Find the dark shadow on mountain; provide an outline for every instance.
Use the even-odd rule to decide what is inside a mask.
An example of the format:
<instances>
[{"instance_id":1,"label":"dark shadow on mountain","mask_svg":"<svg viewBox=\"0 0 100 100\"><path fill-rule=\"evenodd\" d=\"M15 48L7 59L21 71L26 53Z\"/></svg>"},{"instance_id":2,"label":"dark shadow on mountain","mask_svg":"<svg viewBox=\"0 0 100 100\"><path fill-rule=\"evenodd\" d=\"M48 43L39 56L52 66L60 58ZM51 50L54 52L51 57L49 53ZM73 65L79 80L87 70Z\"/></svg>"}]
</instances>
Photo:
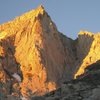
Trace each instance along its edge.
<instances>
[{"instance_id":1,"label":"dark shadow on mountain","mask_svg":"<svg viewBox=\"0 0 100 100\"><path fill-rule=\"evenodd\" d=\"M99 85L100 83L100 60L99 60L94 63L90 65L85 68L85 73L79 76L78 76L76 80L86 82L86 83L91 85L91 84L95 86Z\"/></svg>"},{"instance_id":2,"label":"dark shadow on mountain","mask_svg":"<svg viewBox=\"0 0 100 100\"><path fill-rule=\"evenodd\" d=\"M16 61L15 55L14 57L15 53L14 38L14 36L9 36L11 37L8 37L4 39L0 40L0 45L3 49L4 52L3 53L1 57L0 55L0 59L3 71L5 74L5 82L4 89L6 86L6 90L8 94L11 94L13 91L14 93L13 88L14 83L18 83L17 80L13 79L15 78L11 76L15 73L16 73L20 75L22 78L22 74L19 67L17 66L21 65Z\"/></svg>"},{"instance_id":3,"label":"dark shadow on mountain","mask_svg":"<svg viewBox=\"0 0 100 100\"><path fill-rule=\"evenodd\" d=\"M89 36L88 34L83 34L79 35L79 36L75 41L76 45L75 43L76 51L78 52L75 52L77 56L76 62L75 67L76 65L74 72L75 70L75 73L78 71L83 62L83 61L86 57L90 51L90 49L94 39L93 36ZM90 60L91 62L91 57L89 58ZM74 75L75 75L75 74L74 73Z\"/></svg>"},{"instance_id":4,"label":"dark shadow on mountain","mask_svg":"<svg viewBox=\"0 0 100 100\"><path fill-rule=\"evenodd\" d=\"M100 70L100 60L99 60L94 63L88 66L87 65L87 69L86 67L85 70L86 72L91 71L93 71Z\"/></svg>"}]
</instances>

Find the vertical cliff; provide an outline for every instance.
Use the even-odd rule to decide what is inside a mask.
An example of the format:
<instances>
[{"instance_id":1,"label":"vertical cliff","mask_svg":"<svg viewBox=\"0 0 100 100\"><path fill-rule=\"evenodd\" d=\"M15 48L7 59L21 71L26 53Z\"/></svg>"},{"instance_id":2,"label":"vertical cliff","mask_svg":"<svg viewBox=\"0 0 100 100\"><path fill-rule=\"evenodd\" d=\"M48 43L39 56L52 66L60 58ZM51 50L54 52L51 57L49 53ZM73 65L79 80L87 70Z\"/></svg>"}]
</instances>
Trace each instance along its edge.
<instances>
[{"instance_id":1,"label":"vertical cliff","mask_svg":"<svg viewBox=\"0 0 100 100\"><path fill-rule=\"evenodd\" d=\"M93 34L90 32L84 31L83 33L82 30L79 34L77 45L77 53L78 51L77 55L78 53L79 62L77 67L75 68L78 68L76 73L75 76L75 77L80 75L84 73L85 70L84 70L87 66L92 64L99 60L100 60L100 51L99 53L100 49L100 33L94 34Z\"/></svg>"},{"instance_id":2,"label":"vertical cliff","mask_svg":"<svg viewBox=\"0 0 100 100\"><path fill-rule=\"evenodd\" d=\"M1 41L0 39L1 45L1 51L0 49L1 57L1 63L2 67L0 68L4 68L10 75L11 77L15 73L19 75L21 78L21 83L19 84L21 88L21 94L25 96L29 96L33 94L38 94L40 95L53 90L60 86L61 82L67 80L71 79L73 76L72 74L74 70L73 71L74 67L75 59L73 49L72 51L74 41L72 39L68 38L57 31L57 29L55 25L52 21L48 14L47 14L42 6L40 6L35 10L31 11L21 16L10 22L4 24L0 26L1 36ZM3 73L7 74L6 72Z\"/></svg>"}]
</instances>

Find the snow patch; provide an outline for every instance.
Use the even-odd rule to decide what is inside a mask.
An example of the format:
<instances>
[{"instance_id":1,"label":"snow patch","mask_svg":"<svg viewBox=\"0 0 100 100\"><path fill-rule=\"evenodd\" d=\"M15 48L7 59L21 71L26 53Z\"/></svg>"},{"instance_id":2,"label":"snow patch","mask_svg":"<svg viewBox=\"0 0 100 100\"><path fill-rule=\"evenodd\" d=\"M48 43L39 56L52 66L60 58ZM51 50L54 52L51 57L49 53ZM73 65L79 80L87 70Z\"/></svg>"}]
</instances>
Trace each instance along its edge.
<instances>
[{"instance_id":1,"label":"snow patch","mask_svg":"<svg viewBox=\"0 0 100 100\"><path fill-rule=\"evenodd\" d=\"M12 76L19 82L21 82L21 77L16 73L15 72Z\"/></svg>"}]
</instances>

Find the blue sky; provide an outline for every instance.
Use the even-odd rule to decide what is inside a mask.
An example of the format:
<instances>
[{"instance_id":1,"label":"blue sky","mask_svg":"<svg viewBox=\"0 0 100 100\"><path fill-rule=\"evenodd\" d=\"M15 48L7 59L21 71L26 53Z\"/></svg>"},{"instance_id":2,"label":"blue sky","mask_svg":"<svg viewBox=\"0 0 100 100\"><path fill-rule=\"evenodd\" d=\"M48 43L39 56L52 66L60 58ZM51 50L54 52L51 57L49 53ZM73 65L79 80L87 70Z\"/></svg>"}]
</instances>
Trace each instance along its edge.
<instances>
[{"instance_id":1,"label":"blue sky","mask_svg":"<svg viewBox=\"0 0 100 100\"><path fill-rule=\"evenodd\" d=\"M17 16L18 16L30 10L35 8L39 5L41 4L43 5L45 9L51 17L54 22L56 23L58 30L69 37L70 37L74 39L77 37L77 33L81 30L85 30L93 32L93 33L100 32L100 0L0 0L0 24L1 24L10 20L11 20Z\"/></svg>"}]
</instances>

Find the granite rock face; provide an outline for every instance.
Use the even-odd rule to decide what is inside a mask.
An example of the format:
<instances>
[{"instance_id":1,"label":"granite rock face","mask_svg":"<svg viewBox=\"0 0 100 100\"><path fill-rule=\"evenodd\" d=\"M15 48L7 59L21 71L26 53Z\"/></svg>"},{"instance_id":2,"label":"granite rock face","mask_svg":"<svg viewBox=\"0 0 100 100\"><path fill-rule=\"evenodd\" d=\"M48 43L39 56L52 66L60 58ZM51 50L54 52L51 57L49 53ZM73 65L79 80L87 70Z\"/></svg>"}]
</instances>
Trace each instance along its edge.
<instances>
[{"instance_id":1,"label":"granite rock face","mask_svg":"<svg viewBox=\"0 0 100 100\"><path fill-rule=\"evenodd\" d=\"M100 59L99 53L100 49L99 44L100 46L100 34L92 34L91 32L81 31L78 36L77 40L73 40L67 37L58 31L56 26L42 6L40 6L36 9L28 12L19 17L16 18L12 21L0 25L0 92L1 97L7 96L7 94L10 99L10 95L17 96L22 96L22 98L29 98L33 96L34 95L42 95L51 91L55 90L61 86L63 82L68 81L74 78L76 78L80 76L85 73L85 69L90 65L94 63ZM69 90L63 90L67 92ZM58 98L58 95L57 97L54 98ZM47 99L50 100L50 98Z\"/></svg>"},{"instance_id":2,"label":"granite rock face","mask_svg":"<svg viewBox=\"0 0 100 100\"><path fill-rule=\"evenodd\" d=\"M100 33L94 34L93 34L90 32L86 32L88 31L84 32L80 32L79 35L79 36L77 40L77 52L79 53L77 53L79 60L80 60L76 69L76 74L75 72L74 78L75 78L79 75L83 74L85 71L84 69L88 66L94 63L99 60L100 60L100 51L99 53L100 49Z\"/></svg>"},{"instance_id":3,"label":"granite rock face","mask_svg":"<svg viewBox=\"0 0 100 100\"><path fill-rule=\"evenodd\" d=\"M0 44L1 70L1 82L3 82L2 80L4 80L8 82L7 80L11 81L11 80L15 81L17 79L21 80L21 82L16 82L11 84L11 86L17 84L21 87L20 91L23 96L28 97L31 95L41 95L47 92L54 90L58 87L60 86L62 81L71 79L73 77L72 72L74 68L75 58L73 54L72 48L73 46L73 40L64 36L64 35L57 31L57 29L55 25L52 21L48 14L47 14L42 6L40 6L35 10L33 10L21 16L10 22L0 25L0 35L1 33L0 40ZM9 91L9 94L14 93L13 92L13 91L10 93ZM6 73L7 75L9 77L6 77ZM15 77L11 78L13 77L11 76L17 76Z\"/></svg>"}]
</instances>

